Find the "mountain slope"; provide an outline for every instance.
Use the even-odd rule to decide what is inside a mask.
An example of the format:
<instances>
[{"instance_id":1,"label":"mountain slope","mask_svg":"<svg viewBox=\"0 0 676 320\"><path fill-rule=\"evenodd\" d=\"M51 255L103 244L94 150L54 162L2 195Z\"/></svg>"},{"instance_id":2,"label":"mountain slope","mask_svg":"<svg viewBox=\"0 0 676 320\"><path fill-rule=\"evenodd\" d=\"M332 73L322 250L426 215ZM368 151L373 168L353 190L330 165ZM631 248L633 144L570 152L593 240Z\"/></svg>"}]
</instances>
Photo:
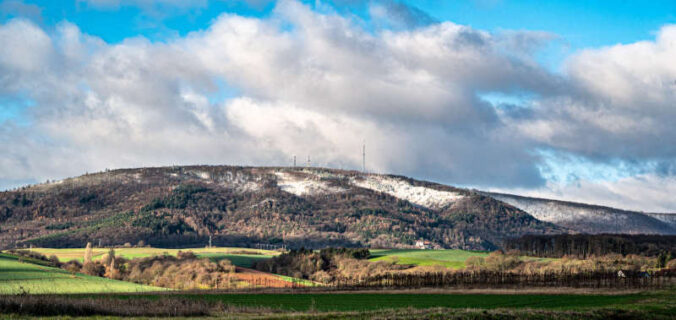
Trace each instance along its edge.
<instances>
[{"instance_id":1,"label":"mountain slope","mask_svg":"<svg viewBox=\"0 0 676 320\"><path fill-rule=\"evenodd\" d=\"M514 206L530 214L539 220L548 222L580 232L587 233L611 233L634 234L664 234L671 235L676 234L676 214L660 214L629 211L607 207L569 202L495 193L485 193L486 195Z\"/></svg>"},{"instance_id":2,"label":"mountain slope","mask_svg":"<svg viewBox=\"0 0 676 320\"><path fill-rule=\"evenodd\" d=\"M350 246L393 247L412 247L417 239L429 240L436 247L472 249L493 249L504 239L527 234L554 234L570 231L549 223L540 221L523 211L487 196L467 190L390 175L361 174L357 172L314 168L264 168L217 166L191 166L116 170L0 193L0 245L7 246L29 244L52 247L82 246L89 241L105 244L121 244L142 241L157 246L177 247L206 244L210 234L215 245L254 246L259 243L278 244L295 247Z\"/></svg>"}]
</instances>

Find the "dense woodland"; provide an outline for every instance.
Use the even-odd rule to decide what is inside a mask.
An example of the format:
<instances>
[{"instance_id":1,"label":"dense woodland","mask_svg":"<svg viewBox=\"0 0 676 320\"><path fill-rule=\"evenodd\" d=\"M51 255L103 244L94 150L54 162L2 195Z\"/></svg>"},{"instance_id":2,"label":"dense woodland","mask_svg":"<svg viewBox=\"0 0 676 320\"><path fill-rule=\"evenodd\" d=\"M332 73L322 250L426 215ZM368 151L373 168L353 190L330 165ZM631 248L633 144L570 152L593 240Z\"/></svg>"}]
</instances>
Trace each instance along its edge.
<instances>
[{"instance_id":1,"label":"dense woodland","mask_svg":"<svg viewBox=\"0 0 676 320\"><path fill-rule=\"evenodd\" d=\"M547 236L537 235L528 235L505 241L504 248L508 250L515 250L525 255L543 257L553 257L574 256L582 259L592 256L599 256L608 254L656 256L662 256L669 261L668 257L676 257L676 236L644 235L628 235L606 234L596 235L580 234Z\"/></svg>"},{"instance_id":2,"label":"dense woodland","mask_svg":"<svg viewBox=\"0 0 676 320\"><path fill-rule=\"evenodd\" d=\"M412 180L407 180L412 184L461 193L467 196L450 206L434 210L418 206L383 193L352 186L347 179L357 177L360 173L336 170L314 169L288 171L303 178L319 179L328 185L345 189L339 193L299 196L280 190L275 172L284 168L250 168L215 166L194 166L119 170L87 175L58 182L33 186L0 193L0 248L37 246L56 247L83 247L88 241L105 246L144 243L160 247L187 247L207 244L211 235L213 245L254 247L261 243L297 248L320 248L330 246L361 247L412 247L417 239L429 240L434 247L485 250L496 249L504 238L516 235L561 233L567 230L535 219L526 213L489 197L466 190Z\"/></svg>"}]
</instances>

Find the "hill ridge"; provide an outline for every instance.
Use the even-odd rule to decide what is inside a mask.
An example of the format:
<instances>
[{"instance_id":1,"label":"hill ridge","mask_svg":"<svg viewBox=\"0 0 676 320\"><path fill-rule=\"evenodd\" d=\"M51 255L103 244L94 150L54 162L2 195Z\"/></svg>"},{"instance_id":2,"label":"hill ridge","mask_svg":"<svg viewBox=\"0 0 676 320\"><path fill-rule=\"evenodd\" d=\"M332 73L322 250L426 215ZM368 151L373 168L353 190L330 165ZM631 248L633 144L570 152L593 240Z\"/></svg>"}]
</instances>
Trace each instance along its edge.
<instances>
[{"instance_id":1,"label":"hill ridge","mask_svg":"<svg viewBox=\"0 0 676 320\"><path fill-rule=\"evenodd\" d=\"M503 240L527 234L555 234L581 231L569 225L544 221L533 214L495 196L481 192L389 174L362 173L357 171L314 167L258 167L214 165L192 165L118 169L88 174L0 193L0 246L31 245L63 247L80 246L89 241L120 245L141 241L157 246L178 247L205 243L210 234L218 246L248 246L260 243L285 245L293 247L354 246L412 248L417 240L429 240L434 247L483 250L498 248Z\"/></svg>"}]
</instances>

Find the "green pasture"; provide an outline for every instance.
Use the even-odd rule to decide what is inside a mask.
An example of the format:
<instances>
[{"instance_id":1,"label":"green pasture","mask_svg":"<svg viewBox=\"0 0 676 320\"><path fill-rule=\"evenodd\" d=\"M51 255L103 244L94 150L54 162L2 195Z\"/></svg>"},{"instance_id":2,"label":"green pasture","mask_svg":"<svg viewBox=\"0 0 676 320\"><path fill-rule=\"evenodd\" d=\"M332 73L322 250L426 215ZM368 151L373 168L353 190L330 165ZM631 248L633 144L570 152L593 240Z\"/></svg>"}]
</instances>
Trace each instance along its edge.
<instances>
[{"instance_id":1,"label":"green pasture","mask_svg":"<svg viewBox=\"0 0 676 320\"><path fill-rule=\"evenodd\" d=\"M397 264L408 264L422 266L432 266L436 265L455 269L459 269L465 267L465 261L470 257L475 256L484 257L488 256L489 252L469 251L456 249L438 250L401 249L400 249L371 249L372 256L369 260L374 261L396 261Z\"/></svg>"},{"instance_id":2,"label":"green pasture","mask_svg":"<svg viewBox=\"0 0 676 320\"><path fill-rule=\"evenodd\" d=\"M470 257L478 256L479 257L487 257L491 252L479 251L472 251L456 249L434 250L406 249L371 249L371 261L386 261L395 262L398 264L406 264L420 266L441 266L453 269L460 269L465 267L465 261ZM523 256L522 259L527 260L537 260L539 261L552 260L554 259L530 257Z\"/></svg>"},{"instance_id":3,"label":"green pasture","mask_svg":"<svg viewBox=\"0 0 676 320\"><path fill-rule=\"evenodd\" d=\"M572 310L630 305L643 300L656 298L656 294L642 294L604 295L592 294L588 295L562 294L456 294L398 293L394 292L390 293L298 293L294 294L270 293L244 294L240 293L224 294L177 294L178 296L193 299L203 299L222 302L229 305L248 307L255 307L296 311L362 311L383 309L410 308L422 309L429 308L464 308L487 309L505 308L512 309L526 308L560 310ZM141 294L121 298L154 298L158 297ZM663 299L670 299L675 297L673 292L669 292ZM174 293L167 296L175 296Z\"/></svg>"},{"instance_id":4,"label":"green pasture","mask_svg":"<svg viewBox=\"0 0 676 320\"><path fill-rule=\"evenodd\" d=\"M243 267L251 267L255 261L267 259L279 254L277 251L253 249L220 247L206 248L165 249L162 248L143 247L141 248L114 248L116 256L123 257L129 259L148 257L167 254L176 256L179 251L191 251L201 257L208 257L215 260L226 259L230 260L235 265ZM73 260L83 261L85 248L79 248L56 249L48 248L34 248L33 251L38 252L47 256L56 255L60 261L65 262ZM109 248L93 248L93 259L96 260L102 258L104 254L108 253Z\"/></svg>"},{"instance_id":5,"label":"green pasture","mask_svg":"<svg viewBox=\"0 0 676 320\"><path fill-rule=\"evenodd\" d=\"M164 291L168 289L141 285L133 283L113 280L79 274L71 274L63 270L42 265L31 263L29 262L36 262L29 259L23 259L20 261L17 257L5 254L0 254L0 294L15 294L24 292L34 294L45 294L56 293L61 294L84 293L101 293L134 292Z\"/></svg>"}]
</instances>

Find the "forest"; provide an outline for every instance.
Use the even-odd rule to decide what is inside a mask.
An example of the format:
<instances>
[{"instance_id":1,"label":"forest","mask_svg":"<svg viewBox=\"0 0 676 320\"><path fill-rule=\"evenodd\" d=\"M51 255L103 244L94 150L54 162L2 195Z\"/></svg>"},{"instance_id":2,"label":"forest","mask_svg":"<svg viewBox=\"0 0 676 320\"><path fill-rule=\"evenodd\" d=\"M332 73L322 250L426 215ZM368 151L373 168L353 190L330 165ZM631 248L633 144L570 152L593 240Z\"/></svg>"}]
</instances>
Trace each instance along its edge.
<instances>
[{"instance_id":1,"label":"forest","mask_svg":"<svg viewBox=\"0 0 676 320\"><path fill-rule=\"evenodd\" d=\"M214 245L252 247L262 243L284 245L291 248L320 248L331 246L385 248L411 248L418 239L428 240L436 248L452 248L478 250L495 250L504 238L514 235L563 233L564 229L536 219L524 212L487 196L475 192L398 177L412 186L432 187L464 195L450 206L432 209L380 192L354 186L348 181L358 176L355 172L336 170L314 169L310 172L299 170L287 173L303 181L314 181L343 191L335 193L296 195L282 190L275 174L280 168L249 168L218 166L193 166L155 168L125 169L86 175L56 183L36 185L0 193L0 248L31 247L83 247L89 242L107 246L135 244L141 241L156 247L192 247L206 244L211 236ZM202 180L201 175L210 177Z\"/></svg>"},{"instance_id":2,"label":"forest","mask_svg":"<svg viewBox=\"0 0 676 320\"><path fill-rule=\"evenodd\" d=\"M656 256L662 256L664 260L669 260L669 257L676 257L676 236L671 235L638 235L604 234L591 235L587 234L563 234L561 235L526 235L521 237L506 240L503 246L504 250L515 250L524 255L543 257L555 257L572 256L582 259L592 256L597 256L609 254Z\"/></svg>"}]
</instances>

